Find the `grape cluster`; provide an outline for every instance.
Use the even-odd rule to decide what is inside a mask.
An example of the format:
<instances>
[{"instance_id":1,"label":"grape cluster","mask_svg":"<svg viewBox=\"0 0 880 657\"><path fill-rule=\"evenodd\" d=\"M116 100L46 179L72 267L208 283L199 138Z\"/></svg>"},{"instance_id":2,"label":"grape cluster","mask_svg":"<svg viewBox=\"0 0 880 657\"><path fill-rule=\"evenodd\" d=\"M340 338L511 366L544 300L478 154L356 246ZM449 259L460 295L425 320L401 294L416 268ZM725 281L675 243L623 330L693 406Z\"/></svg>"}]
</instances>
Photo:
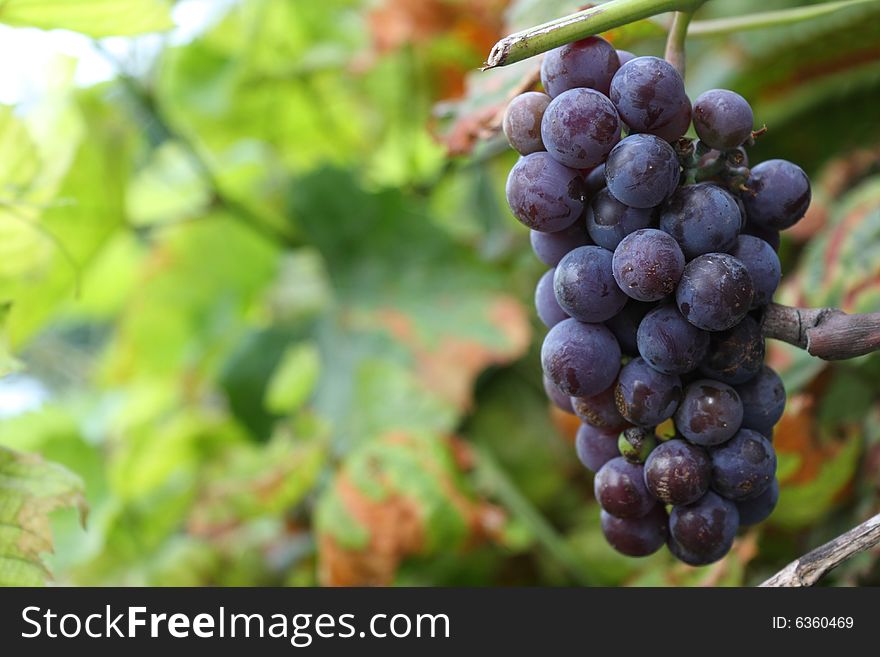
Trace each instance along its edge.
<instances>
[{"instance_id":1,"label":"grape cluster","mask_svg":"<svg viewBox=\"0 0 880 657\"><path fill-rule=\"evenodd\" d=\"M772 434L785 406L785 392L779 376L765 364L761 317L780 281L779 232L802 218L810 202L810 183L801 168L785 160L770 160L749 168L745 147L753 143L753 113L746 99L729 90L710 90L691 102L678 71L665 60L617 51L603 38L591 37L546 53L540 74L545 93L530 91L511 100L503 124L508 141L522 156L509 174L506 191L512 213L531 230L533 252L550 268L539 281L535 297L538 316L549 329L541 350L545 389L553 404L583 420L576 438L577 453L584 466L595 473L595 495L602 508L601 527L609 543L624 555L646 556L666 545L678 559L693 565L709 564L729 552L738 528L763 521L775 507L779 494ZM683 137L692 123L698 139Z\"/></svg>"}]
</instances>

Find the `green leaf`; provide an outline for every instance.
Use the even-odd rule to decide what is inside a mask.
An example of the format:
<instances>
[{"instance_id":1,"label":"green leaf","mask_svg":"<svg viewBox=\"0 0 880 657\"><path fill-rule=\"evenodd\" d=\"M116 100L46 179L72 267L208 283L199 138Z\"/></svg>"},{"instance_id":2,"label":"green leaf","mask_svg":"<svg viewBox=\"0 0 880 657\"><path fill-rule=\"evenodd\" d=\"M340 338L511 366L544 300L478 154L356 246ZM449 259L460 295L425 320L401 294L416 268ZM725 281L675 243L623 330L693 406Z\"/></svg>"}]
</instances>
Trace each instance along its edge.
<instances>
[{"instance_id":1,"label":"green leaf","mask_svg":"<svg viewBox=\"0 0 880 657\"><path fill-rule=\"evenodd\" d=\"M17 452L0 447L0 586L27 586L42 585L48 576L40 555L51 551L53 544L48 515L58 508L77 508L84 523L87 508L82 483L78 477L59 465L46 462L39 456Z\"/></svg>"},{"instance_id":2,"label":"green leaf","mask_svg":"<svg viewBox=\"0 0 880 657\"><path fill-rule=\"evenodd\" d=\"M65 29L79 32L93 37L128 36L163 31L173 27L169 3L164 0L125 0L123 8L118 0L7 0L0 5L0 22L19 27L36 27L46 29Z\"/></svg>"},{"instance_id":3,"label":"green leaf","mask_svg":"<svg viewBox=\"0 0 880 657\"><path fill-rule=\"evenodd\" d=\"M266 395L266 406L270 411L280 414L288 413L298 409L308 398L312 393L316 385L320 371L320 356L314 344L305 343L292 346L287 349L270 382Z\"/></svg>"}]
</instances>

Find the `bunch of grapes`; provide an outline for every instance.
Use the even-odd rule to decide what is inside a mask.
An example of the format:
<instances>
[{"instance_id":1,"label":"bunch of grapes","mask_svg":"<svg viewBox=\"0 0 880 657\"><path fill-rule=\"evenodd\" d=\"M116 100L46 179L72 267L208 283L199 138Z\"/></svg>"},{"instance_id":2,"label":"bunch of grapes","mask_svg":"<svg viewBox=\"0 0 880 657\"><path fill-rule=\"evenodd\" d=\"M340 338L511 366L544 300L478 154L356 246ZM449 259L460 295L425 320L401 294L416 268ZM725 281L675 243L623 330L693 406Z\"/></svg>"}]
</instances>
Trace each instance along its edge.
<instances>
[{"instance_id":1,"label":"bunch of grapes","mask_svg":"<svg viewBox=\"0 0 880 657\"><path fill-rule=\"evenodd\" d=\"M552 402L583 420L575 441L579 459L592 471L604 535L613 548L629 556L646 556L666 545L677 558L691 565L705 565L726 555L739 528L763 521L774 510L779 494L772 434L786 403L780 376L764 364L765 345L761 330L762 314L780 282L779 231L795 224L806 212L811 196L808 178L799 166L777 158L749 168L745 147L753 143L753 113L745 98L729 90L709 90L690 103L680 74L666 60L618 51L597 36L548 52L540 73L545 93L527 92L512 99L502 123L509 142L522 156L510 172L505 191L514 216L531 230L532 250L550 268L538 282L535 298L538 316L549 328L541 350L545 387ZM692 122L698 139L683 137Z\"/></svg>"}]
</instances>

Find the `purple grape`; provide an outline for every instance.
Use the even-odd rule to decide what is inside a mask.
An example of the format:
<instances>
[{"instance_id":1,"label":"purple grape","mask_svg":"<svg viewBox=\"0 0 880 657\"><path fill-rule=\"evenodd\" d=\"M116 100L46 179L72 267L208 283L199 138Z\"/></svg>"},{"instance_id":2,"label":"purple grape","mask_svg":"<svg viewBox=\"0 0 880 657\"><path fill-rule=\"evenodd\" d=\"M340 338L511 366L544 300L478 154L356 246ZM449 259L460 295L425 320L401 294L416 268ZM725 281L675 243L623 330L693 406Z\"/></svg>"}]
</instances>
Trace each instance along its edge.
<instances>
[{"instance_id":1,"label":"purple grape","mask_svg":"<svg viewBox=\"0 0 880 657\"><path fill-rule=\"evenodd\" d=\"M606 187L605 172L605 164L603 163L592 169L584 178L585 192L587 198L591 198L597 194L602 189Z\"/></svg>"},{"instance_id":2,"label":"purple grape","mask_svg":"<svg viewBox=\"0 0 880 657\"><path fill-rule=\"evenodd\" d=\"M563 92L551 101L544 114L541 127L542 139L548 153L560 163L569 167L580 169L594 167L603 162L620 138L621 126L616 110L607 97L595 90L579 88Z\"/></svg>"},{"instance_id":3,"label":"purple grape","mask_svg":"<svg viewBox=\"0 0 880 657\"><path fill-rule=\"evenodd\" d=\"M622 351L628 355L634 357L638 355L637 336L638 327L646 314L656 306L652 303L640 302L630 298L622 310L616 315L604 323L610 329L617 339Z\"/></svg>"},{"instance_id":4,"label":"purple grape","mask_svg":"<svg viewBox=\"0 0 880 657\"><path fill-rule=\"evenodd\" d=\"M619 456L618 447L618 433L604 430L588 424L582 424L577 431L575 442L577 456L586 469L594 473L598 472L608 461Z\"/></svg>"},{"instance_id":5,"label":"purple grape","mask_svg":"<svg viewBox=\"0 0 880 657\"><path fill-rule=\"evenodd\" d=\"M571 397L560 390L549 378L546 374L543 377L543 384L545 392L549 400L559 409L570 414L574 413Z\"/></svg>"},{"instance_id":6,"label":"purple grape","mask_svg":"<svg viewBox=\"0 0 880 657\"><path fill-rule=\"evenodd\" d=\"M620 369L621 352L618 344L612 333L601 324L585 324L573 319L567 319L555 325L548 333L543 343L541 352L542 366L544 371L559 389L569 396L581 397L595 395L612 385Z\"/></svg>"},{"instance_id":7,"label":"purple grape","mask_svg":"<svg viewBox=\"0 0 880 657\"><path fill-rule=\"evenodd\" d=\"M680 175L680 166L675 152L669 144L661 138L647 134L633 134L620 141L611 151L606 162L605 173L607 186L611 194L619 201L631 207L648 208L657 206L673 193L678 183Z\"/></svg>"},{"instance_id":8,"label":"purple grape","mask_svg":"<svg viewBox=\"0 0 880 657\"><path fill-rule=\"evenodd\" d=\"M553 285L553 281L555 269L550 269L542 275L537 284L535 292L535 303L537 314L540 320L549 328L569 317L559 305L556 299Z\"/></svg>"},{"instance_id":9,"label":"purple grape","mask_svg":"<svg viewBox=\"0 0 880 657\"><path fill-rule=\"evenodd\" d=\"M746 221L745 225L742 230L742 235L751 235L760 238L769 244L775 252L778 252L781 244L781 239L780 232L777 230L764 228L756 225L750 222Z\"/></svg>"},{"instance_id":10,"label":"purple grape","mask_svg":"<svg viewBox=\"0 0 880 657\"><path fill-rule=\"evenodd\" d=\"M646 485L650 493L664 504L679 505L689 504L697 501L708 491L711 477L711 462L704 449L682 440L671 440L657 446L651 453L646 462L644 472Z\"/></svg>"},{"instance_id":11,"label":"purple grape","mask_svg":"<svg viewBox=\"0 0 880 657\"><path fill-rule=\"evenodd\" d=\"M610 251L614 251L622 239L634 231L649 227L653 222L655 215L654 209L632 208L625 205L613 197L607 189L601 189L593 198L592 202L587 205L586 216L586 222L589 235L596 244Z\"/></svg>"},{"instance_id":12,"label":"purple grape","mask_svg":"<svg viewBox=\"0 0 880 657\"><path fill-rule=\"evenodd\" d=\"M692 443L703 446L717 445L730 439L740 428L743 415L743 404L736 390L727 384L707 379L700 379L689 384L685 389L683 398L676 411L674 419L677 430Z\"/></svg>"},{"instance_id":13,"label":"purple grape","mask_svg":"<svg viewBox=\"0 0 880 657\"><path fill-rule=\"evenodd\" d=\"M568 228L552 233L530 230L530 240L533 251L539 260L550 267L555 267L566 254L577 247L592 244L583 221L578 220Z\"/></svg>"},{"instance_id":14,"label":"purple grape","mask_svg":"<svg viewBox=\"0 0 880 657\"><path fill-rule=\"evenodd\" d=\"M589 323L602 322L616 315L626 304L626 296L616 285L612 272L612 253L597 246L583 246L573 250L561 260L555 271L554 286L557 301L562 309L569 315L580 321Z\"/></svg>"},{"instance_id":15,"label":"purple grape","mask_svg":"<svg viewBox=\"0 0 880 657\"><path fill-rule=\"evenodd\" d=\"M683 316L694 325L707 331L719 331L729 329L741 321L751 307L754 294L752 283L747 270L741 262L732 256L721 253L709 253L697 257L687 264L682 275L676 291L676 302Z\"/></svg>"},{"instance_id":16,"label":"purple grape","mask_svg":"<svg viewBox=\"0 0 880 657\"><path fill-rule=\"evenodd\" d=\"M691 565L706 565L718 560L728 553L732 546L739 523L739 514L734 503L710 491L699 500L691 504L673 507L670 517L670 539L668 545L670 550L677 558Z\"/></svg>"},{"instance_id":17,"label":"purple grape","mask_svg":"<svg viewBox=\"0 0 880 657\"><path fill-rule=\"evenodd\" d=\"M740 527L755 525L767 519L772 513L778 502L780 490L778 480L774 479L770 486L762 493L756 497L741 501L736 503L739 514L739 521Z\"/></svg>"},{"instance_id":18,"label":"purple grape","mask_svg":"<svg viewBox=\"0 0 880 657\"><path fill-rule=\"evenodd\" d=\"M614 396L614 385L595 395L587 397L574 397L570 399L573 411L583 422L608 432L612 432L615 436L630 424L621 416L616 406Z\"/></svg>"},{"instance_id":19,"label":"purple grape","mask_svg":"<svg viewBox=\"0 0 880 657\"><path fill-rule=\"evenodd\" d=\"M639 426L655 426L672 416L682 397L681 381L677 375L662 374L653 368L642 358L635 358L621 368L615 388L615 401L619 412L627 421Z\"/></svg>"},{"instance_id":20,"label":"purple grape","mask_svg":"<svg viewBox=\"0 0 880 657\"><path fill-rule=\"evenodd\" d=\"M801 168L787 160L775 159L760 163L752 168L746 186L748 190L742 196L749 222L757 226L772 230L783 230L792 226L805 215L811 199L811 191L809 179Z\"/></svg>"},{"instance_id":21,"label":"purple grape","mask_svg":"<svg viewBox=\"0 0 880 657\"><path fill-rule=\"evenodd\" d=\"M712 148L723 150L734 148L745 142L751 135L754 119L752 110L748 102L740 95L732 91L721 89L713 89L703 93L697 98L693 108L693 121L696 132L700 139Z\"/></svg>"},{"instance_id":22,"label":"purple grape","mask_svg":"<svg viewBox=\"0 0 880 657\"><path fill-rule=\"evenodd\" d=\"M680 118L684 106L690 107L682 78L676 69L665 60L655 57L636 57L620 67L612 80L610 88L610 98L617 108L621 118L630 128L632 132L658 134Z\"/></svg>"},{"instance_id":23,"label":"purple grape","mask_svg":"<svg viewBox=\"0 0 880 657\"><path fill-rule=\"evenodd\" d=\"M679 244L686 258L690 260L702 254L716 252L726 252L733 248L742 225L742 216L733 196L719 186L709 183L700 183L678 188L662 208L660 215L659 228L672 236Z\"/></svg>"},{"instance_id":24,"label":"purple grape","mask_svg":"<svg viewBox=\"0 0 880 657\"><path fill-rule=\"evenodd\" d=\"M541 68L541 80L544 88L550 96L555 97L568 90L580 87L594 89L606 95L608 94L611 80L620 65L617 53L610 43L598 36L591 36L550 51L545 54Z\"/></svg>"},{"instance_id":25,"label":"purple grape","mask_svg":"<svg viewBox=\"0 0 880 657\"><path fill-rule=\"evenodd\" d=\"M667 374L684 374L696 368L703 359L709 346L710 334L694 326L683 317L674 305L669 304L658 307L647 314L640 324L637 335L638 352L652 368Z\"/></svg>"},{"instance_id":26,"label":"purple grape","mask_svg":"<svg viewBox=\"0 0 880 657\"><path fill-rule=\"evenodd\" d=\"M636 55L629 51L618 49L617 53L620 65L622 66L636 57Z\"/></svg>"},{"instance_id":27,"label":"purple grape","mask_svg":"<svg viewBox=\"0 0 880 657\"><path fill-rule=\"evenodd\" d=\"M631 557L643 557L652 554L661 548L666 542L668 535L668 515L662 505L656 505L645 515L638 518L618 518L603 510L600 513L600 522L603 533L607 541L616 551Z\"/></svg>"},{"instance_id":28,"label":"purple grape","mask_svg":"<svg viewBox=\"0 0 880 657\"><path fill-rule=\"evenodd\" d=\"M739 324L725 331L711 333L708 351L699 369L705 377L731 385L738 385L744 383L759 373L763 365L765 353L765 343L759 324L747 315Z\"/></svg>"},{"instance_id":29,"label":"purple grape","mask_svg":"<svg viewBox=\"0 0 880 657\"><path fill-rule=\"evenodd\" d=\"M740 429L733 438L721 445L710 449L709 453L712 464L712 488L725 498L737 501L753 498L763 493L772 483L776 474L777 458L772 445L768 439L758 432L748 429Z\"/></svg>"},{"instance_id":30,"label":"purple grape","mask_svg":"<svg viewBox=\"0 0 880 657\"><path fill-rule=\"evenodd\" d=\"M663 139L671 143L675 142L686 133L691 122L692 110L690 100L686 95L671 120L667 124L658 127L650 132Z\"/></svg>"},{"instance_id":31,"label":"purple grape","mask_svg":"<svg viewBox=\"0 0 880 657\"><path fill-rule=\"evenodd\" d=\"M638 230L623 238L614 252L612 262L613 277L619 287L626 295L641 301L654 301L664 298L675 290L685 268L685 258L677 242L665 232L651 228Z\"/></svg>"},{"instance_id":32,"label":"purple grape","mask_svg":"<svg viewBox=\"0 0 880 657\"><path fill-rule=\"evenodd\" d=\"M619 518L636 518L646 516L656 505L656 501L650 494L644 484L643 465L631 463L619 455L605 463L596 474L594 481L594 489L595 497L603 509L612 515Z\"/></svg>"},{"instance_id":33,"label":"purple grape","mask_svg":"<svg viewBox=\"0 0 880 657\"><path fill-rule=\"evenodd\" d=\"M541 232L555 232L568 228L581 217L584 210L584 199L583 180L578 172L560 164L544 151L522 157L511 170L506 183L506 196L512 212L519 221L528 227Z\"/></svg>"},{"instance_id":34,"label":"purple grape","mask_svg":"<svg viewBox=\"0 0 880 657\"><path fill-rule=\"evenodd\" d=\"M781 280L781 266L780 261L775 251L769 243L762 239L749 235L740 235L737 239L734 247L730 252L734 257L741 261L748 271L755 291L752 307L757 307L769 304Z\"/></svg>"},{"instance_id":35,"label":"purple grape","mask_svg":"<svg viewBox=\"0 0 880 657\"><path fill-rule=\"evenodd\" d=\"M784 412L786 395L783 383L778 374L771 367L764 366L758 374L747 382L735 387L743 403L744 411L742 423L743 427L758 431L769 437L772 433L772 428L780 419Z\"/></svg>"},{"instance_id":36,"label":"purple grape","mask_svg":"<svg viewBox=\"0 0 880 657\"><path fill-rule=\"evenodd\" d=\"M513 98L506 108L502 124L503 131L511 146L522 155L526 155L545 150L541 135L541 124L544 113L551 100L548 95L538 92L526 92Z\"/></svg>"}]
</instances>

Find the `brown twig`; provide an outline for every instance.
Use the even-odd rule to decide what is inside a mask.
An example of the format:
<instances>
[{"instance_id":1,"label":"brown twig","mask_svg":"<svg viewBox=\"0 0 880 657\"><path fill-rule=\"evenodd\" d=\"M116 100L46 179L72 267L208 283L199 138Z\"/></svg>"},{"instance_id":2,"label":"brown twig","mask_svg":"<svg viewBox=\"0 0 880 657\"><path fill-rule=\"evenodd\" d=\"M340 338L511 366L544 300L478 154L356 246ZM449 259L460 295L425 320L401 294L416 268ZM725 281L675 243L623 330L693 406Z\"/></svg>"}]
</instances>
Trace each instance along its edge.
<instances>
[{"instance_id":1,"label":"brown twig","mask_svg":"<svg viewBox=\"0 0 880 657\"><path fill-rule=\"evenodd\" d=\"M812 586L823 576L846 560L863 551L880 544L880 514L878 514L838 537L790 563L785 568L762 583L761 587L801 587Z\"/></svg>"},{"instance_id":2,"label":"brown twig","mask_svg":"<svg viewBox=\"0 0 880 657\"><path fill-rule=\"evenodd\" d=\"M880 349L880 312L867 314L857 314L851 315L834 308L799 308L770 304L765 313L763 323L763 333L767 337L783 341L806 350L811 355L826 360L839 360L857 357Z\"/></svg>"}]
</instances>

